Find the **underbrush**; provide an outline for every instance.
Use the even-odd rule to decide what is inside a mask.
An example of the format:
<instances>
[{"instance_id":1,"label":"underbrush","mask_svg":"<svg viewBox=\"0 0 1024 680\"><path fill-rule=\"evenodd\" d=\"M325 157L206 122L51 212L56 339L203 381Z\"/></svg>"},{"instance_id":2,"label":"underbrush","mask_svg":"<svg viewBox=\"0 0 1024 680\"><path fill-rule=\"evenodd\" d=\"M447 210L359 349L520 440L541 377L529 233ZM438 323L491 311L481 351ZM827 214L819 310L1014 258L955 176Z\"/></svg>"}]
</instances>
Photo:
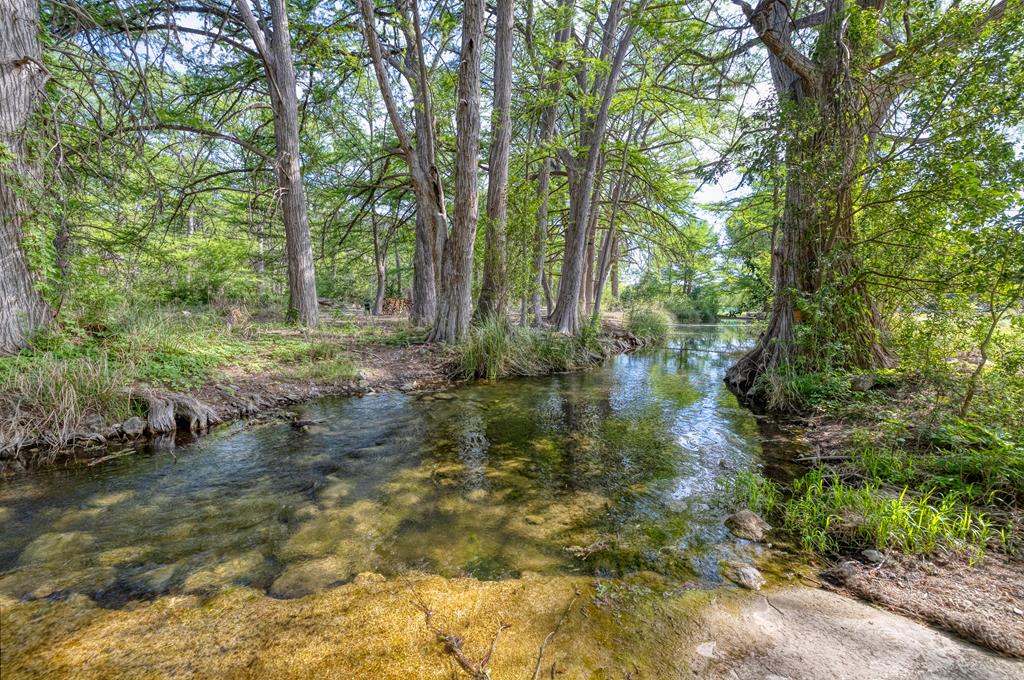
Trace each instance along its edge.
<instances>
[{"instance_id":1,"label":"underbrush","mask_svg":"<svg viewBox=\"0 0 1024 680\"><path fill-rule=\"evenodd\" d=\"M111 313L87 327L73 318L60 329L52 328L38 334L26 349L14 356L0 359L0 448L18 447L38 441L58 445L77 432L88 430L89 419L101 418L105 423L119 422L133 413L132 386L143 385L180 391L195 389L216 379L226 368L233 367L244 373L282 371L295 378L323 381L340 381L352 378L357 370L340 346L337 334L318 329L298 332L294 327L249 321L247 317L219 313L210 307L145 307Z\"/></svg>"},{"instance_id":2,"label":"underbrush","mask_svg":"<svg viewBox=\"0 0 1024 680\"><path fill-rule=\"evenodd\" d=\"M650 342L664 342L668 337L670 321L669 315L660 308L647 306L638 306L630 309L626 314L625 323L628 331L637 337Z\"/></svg>"},{"instance_id":3,"label":"underbrush","mask_svg":"<svg viewBox=\"0 0 1024 680\"><path fill-rule=\"evenodd\" d=\"M455 347L455 377L494 379L513 376L533 376L567 371L591 364L603 357L604 352L597 340L596 333L588 330L577 336L567 336L560 333L511 325L502 321L488 319L472 328L467 339Z\"/></svg>"}]
</instances>

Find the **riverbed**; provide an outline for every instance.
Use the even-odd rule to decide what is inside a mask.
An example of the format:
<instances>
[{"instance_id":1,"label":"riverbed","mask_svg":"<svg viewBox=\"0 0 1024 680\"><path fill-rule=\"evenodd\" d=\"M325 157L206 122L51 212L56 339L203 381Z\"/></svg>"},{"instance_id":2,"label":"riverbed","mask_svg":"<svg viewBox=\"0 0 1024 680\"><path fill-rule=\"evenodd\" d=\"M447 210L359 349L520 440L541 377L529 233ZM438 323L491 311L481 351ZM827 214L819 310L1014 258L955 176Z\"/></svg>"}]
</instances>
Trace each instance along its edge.
<instances>
[{"instance_id":1,"label":"riverbed","mask_svg":"<svg viewBox=\"0 0 1024 680\"><path fill-rule=\"evenodd\" d=\"M740 407L721 381L725 368L753 341L750 327L677 328L666 348L616 357L584 373L464 385L431 394L388 393L315 402L302 407L301 426L277 421L232 425L174 449L163 445L101 465L39 472L0 483L0 674L7 678L402 678L459 678L452 643L474 664L486 657L493 678L806 678L1011 678L1022 666L863 603L810 587L802 557L733 537L723 523L733 508L730 485L740 470L758 468L778 476L799 445ZM769 577L761 592L746 591L722 578L724 561L754 563Z\"/></svg>"}]
</instances>

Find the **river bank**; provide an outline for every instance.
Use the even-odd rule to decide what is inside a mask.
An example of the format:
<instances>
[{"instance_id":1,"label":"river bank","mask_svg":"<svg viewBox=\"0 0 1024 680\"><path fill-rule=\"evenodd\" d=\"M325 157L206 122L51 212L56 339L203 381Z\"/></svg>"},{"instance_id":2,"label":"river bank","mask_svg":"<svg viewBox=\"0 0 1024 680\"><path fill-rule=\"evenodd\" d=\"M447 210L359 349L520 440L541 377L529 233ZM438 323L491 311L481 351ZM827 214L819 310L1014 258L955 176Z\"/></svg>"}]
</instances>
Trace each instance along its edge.
<instances>
[{"instance_id":1,"label":"river bank","mask_svg":"<svg viewBox=\"0 0 1024 680\"><path fill-rule=\"evenodd\" d=\"M491 677L528 679L552 676L574 680L598 678L784 678L813 680L832 677L869 680L918 678L1000 680L1022 672L1024 664L996 656L901 617L823 590L794 585L777 585L757 593L727 589L665 594L636 579L621 582L565 577L538 577L497 581L420 576L394 580L367 573L351 583L295 600L276 600L244 587L205 600L197 596L173 596L119 610L103 609L82 596L25 603L2 599L3 670L13 678L306 678L445 679L465 676L436 632L458 637L461 652L475 664L487 657ZM432 614L429 626L423 609Z\"/></svg>"},{"instance_id":2,"label":"river bank","mask_svg":"<svg viewBox=\"0 0 1024 680\"><path fill-rule=\"evenodd\" d=\"M253 323L236 329L220 319L203 319L196 328L181 330L181 323L196 327L197 316L178 311L170 323L163 321L164 334L132 349L135 356L116 359L104 352L101 361L79 348L75 354L44 348L22 360L25 365L6 368L14 377L0 393L0 475L9 475L33 467L80 462L96 464L153 444L166 447L221 424L269 415L284 408L323 397L354 396L384 391L424 392L442 389L466 378L454 348L422 343L423 333L398 317L328 316L317 330ZM540 367L540 371L585 369L614 354L637 350L650 342L625 331L619 318L611 319L589 347L556 367ZM281 414L301 422L301 415ZM180 335L188 340L174 345Z\"/></svg>"},{"instance_id":3,"label":"river bank","mask_svg":"<svg viewBox=\"0 0 1024 680\"><path fill-rule=\"evenodd\" d=\"M821 402L802 415L773 419L770 429L777 437L801 442L796 461L801 466L773 479L757 475L737 486L740 502L764 514L788 538L825 561L821 576L827 587L950 632L963 639L1008 656L1024 658L1024 533L1022 453L1010 427L961 419L954 406L929 383L892 373L877 380L856 376L850 382L856 388Z\"/></svg>"}]
</instances>

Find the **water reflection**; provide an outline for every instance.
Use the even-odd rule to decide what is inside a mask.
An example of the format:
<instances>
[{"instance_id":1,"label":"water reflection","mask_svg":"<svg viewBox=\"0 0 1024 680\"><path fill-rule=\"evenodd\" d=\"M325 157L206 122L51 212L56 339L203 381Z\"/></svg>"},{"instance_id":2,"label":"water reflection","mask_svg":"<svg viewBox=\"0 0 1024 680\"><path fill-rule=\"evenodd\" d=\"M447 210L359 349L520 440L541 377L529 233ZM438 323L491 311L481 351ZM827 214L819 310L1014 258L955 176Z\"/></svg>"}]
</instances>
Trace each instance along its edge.
<instances>
[{"instance_id":1,"label":"water reflection","mask_svg":"<svg viewBox=\"0 0 1024 680\"><path fill-rule=\"evenodd\" d=\"M237 583L257 587L279 597L297 596L343 582L366 570L392 575L411 570L502 579L528 571L615 574L645 570L673 580L717 579L717 560L740 548L724 529L720 482L738 469L756 463L760 450L756 420L725 390L721 378L728 363L752 341L747 328L704 328L680 331L665 350L617 358L603 368L583 373L463 387L445 394L418 397L396 394L317 402L305 410L319 424L303 432L281 425L218 434L176 451L124 458L102 468L71 470L7 482L0 486L0 592L17 597L63 597L79 591L108 606L169 592L214 592Z\"/></svg>"}]
</instances>

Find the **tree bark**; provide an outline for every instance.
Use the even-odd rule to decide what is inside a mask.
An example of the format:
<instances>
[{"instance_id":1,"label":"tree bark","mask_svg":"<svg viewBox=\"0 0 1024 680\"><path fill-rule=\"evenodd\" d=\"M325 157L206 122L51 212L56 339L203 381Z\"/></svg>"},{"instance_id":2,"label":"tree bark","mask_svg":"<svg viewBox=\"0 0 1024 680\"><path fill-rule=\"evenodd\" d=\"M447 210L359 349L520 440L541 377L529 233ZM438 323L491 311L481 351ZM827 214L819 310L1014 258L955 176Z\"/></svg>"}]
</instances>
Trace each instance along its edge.
<instances>
[{"instance_id":1,"label":"tree bark","mask_svg":"<svg viewBox=\"0 0 1024 680\"><path fill-rule=\"evenodd\" d=\"M511 135L511 119L510 114L512 87L512 0L497 0L496 10L494 86L491 139L489 154L489 172L486 214L486 234L483 279L479 296L477 313L481 318L489 316L503 317L508 294L506 269L507 265L506 242L508 195L508 175Z\"/></svg>"},{"instance_id":2,"label":"tree bark","mask_svg":"<svg viewBox=\"0 0 1024 680\"><path fill-rule=\"evenodd\" d=\"M550 148L556 129L558 96L561 90L562 75L565 67L565 60L558 56L549 69L549 82L545 84L544 73L539 78L549 99L549 103L542 113L540 129L540 144L543 155L538 176L538 194L540 201L537 211L534 241L534 278L532 294L533 325L538 327L543 325L545 315L541 310L541 297L542 291L546 296L547 317L551 315L552 309L550 290L545 277L545 266L548 231L551 174L553 161ZM571 15L574 4L573 0L560 0L559 8L565 12L565 16L560 18L563 23L559 29L555 41L559 48L571 38ZM529 28L528 46L533 54L532 23Z\"/></svg>"},{"instance_id":3,"label":"tree bark","mask_svg":"<svg viewBox=\"0 0 1024 680\"><path fill-rule=\"evenodd\" d=\"M607 76L596 79L593 91L600 103L597 108L584 113L581 140L586 150L583 158L574 159L575 171L570 171L575 177L570 190L571 215L567 231L556 305L552 320L560 332L575 335L581 328L579 304L583 285L585 252L587 243L591 201L598 169L598 162L607 127L611 102L616 91L624 60L636 29L636 24L631 22L617 39L624 0L613 0L603 28L601 58L611 60ZM647 2L641 2L637 12L642 12Z\"/></svg>"},{"instance_id":4,"label":"tree bark","mask_svg":"<svg viewBox=\"0 0 1024 680\"><path fill-rule=\"evenodd\" d=\"M457 343L464 338L469 329L472 308L471 277L474 244L478 219L477 179L478 172L480 124L480 51L483 34L483 0L467 0L463 6L463 27L456 111L456 165L455 210L453 229L445 244L437 316L429 338L431 342Z\"/></svg>"},{"instance_id":5,"label":"tree bark","mask_svg":"<svg viewBox=\"0 0 1024 680\"><path fill-rule=\"evenodd\" d=\"M864 161L867 137L885 114L886 104L863 83L852 87L851 61L858 59L857 46L846 38L846 23L838 19L845 14L846 0L829 0L818 40L823 61L813 61L795 52L791 40L792 24L787 6L778 0L764 0L747 15L769 50L770 65L777 94L798 132L786 143L785 160L787 171L781 231L772 253L775 293L767 328L753 349L726 372L726 384L741 397L764 400L758 384L763 375L795 369L814 370L821 361L814 343L798 343L796 328L802 323L812 323L817 330L827 329L832 346L840 348L828 361L841 367L867 369L892 367L897 358L886 345L887 327L864 282L856 276L854 205L853 198L857 175ZM839 303L828 301L840 295Z\"/></svg>"},{"instance_id":6,"label":"tree bark","mask_svg":"<svg viewBox=\"0 0 1024 680\"><path fill-rule=\"evenodd\" d=\"M0 355L12 355L25 346L31 334L49 323L53 316L36 287L35 279L22 246L24 232L32 218L32 209L24 194L25 189L38 189L42 183L41 169L29 153L28 142L30 123L49 76L42 64L42 54L39 36L39 3L34 0L3 0L0 4L0 148L10 158L0 159Z\"/></svg>"},{"instance_id":7,"label":"tree bark","mask_svg":"<svg viewBox=\"0 0 1024 680\"><path fill-rule=\"evenodd\" d=\"M429 86L423 55L417 2L412 2L413 15L404 17L403 31L406 42L404 75L411 88L415 102L414 110L415 142L411 139L401 118L384 66L384 61L374 22L374 9L371 0L358 0L363 30L369 50L372 64L382 96L409 170L417 205L416 232L413 262L413 290L410 316L413 323L423 325L433 322L436 316L441 257L447 234L448 223L444 195L436 162L436 137Z\"/></svg>"},{"instance_id":8,"label":"tree bark","mask_svg":"<svg viewBox=\"0 0 1024 680\"><path fill-rule=\"evenodd\" d=\"M276 167L285 232L289 293L288 317L306 326L315 326L319 321L317 293L309 222L301 168L297 90L291 47L289 25L285 0L269 0L271 27L260 26L252 12L248 0L234 0L245 26L263 62L267 78L274 117L274 129L276 152Z\"/></svg>"},{"instance_id":9,"label":"tree bark","mask_svg":"<svg viewBox=\"0 0 1024 680\"><path fill-rule=\"evenodd\" d=\"M375 200L371 212L371 218L376 279L376 292L375 299L372 310L373 315L378 316L382 314L385 295L386 295L386 258L387 256L386 247L382 247L380 238L378 221L376 213Z\"/></svg>"}]
</instances>

